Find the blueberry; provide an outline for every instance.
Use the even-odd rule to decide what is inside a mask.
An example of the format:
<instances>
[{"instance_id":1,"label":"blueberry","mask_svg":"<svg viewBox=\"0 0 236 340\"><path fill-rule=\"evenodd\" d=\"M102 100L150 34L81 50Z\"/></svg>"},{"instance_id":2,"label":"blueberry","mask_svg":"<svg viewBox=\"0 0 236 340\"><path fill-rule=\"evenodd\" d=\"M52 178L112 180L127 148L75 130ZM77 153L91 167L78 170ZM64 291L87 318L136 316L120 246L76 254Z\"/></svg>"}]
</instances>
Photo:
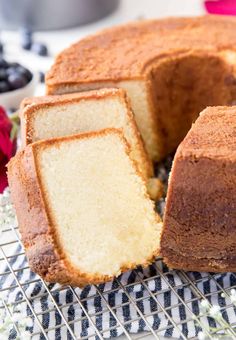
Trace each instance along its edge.
<instances>
[{"instance_id":1,"label":"blueberry","mask_svg":"<svg viewBox=\"0 0 236 340\"><path fill-rule=\"evenodd\" d=\"M14 108L12 107L8 109L7 112L10 116L11 115L14 114L17 109L18 108Z\"/></svg>"},{"instance_id":2,"label":"blueberry","mask_svg":"<svg viewBox=\"0 0 236 340\"><path fill-rule=\"evenodd\" d=\"M18 74L22 75L29 81L31 81L32 77L32 73L27 69L24 67L20 65L15 68L17 69L15 69Z\"/></svg>"},{"instance_id":3,"label":"blueberry","mask_svg":"<svg viewBox=\"0 0 236 340\"><path fill-rule=\"evenodd\" d=\"M25 40L21 42L21 47L25 50L30 50L32 45L32 42L30 41Z\"/></svg>"},{"instance_id":4,"label":"blueberry","mask_svg":"<svg viewBox=\"0 0 236 340\"><path fill-rule=\"evenodd\" d=\"M17 62L12 62L8 63L9 65L9 67L15 68L19 66L22 66Z\"/></svg>"},{"instance_id":5,"label":"blueberry","mask_svg":"<svg viewBox=\"0 0 236 340\"><path fill-rule=\"evenodd\" d=\"M4 47L3 43L0 42L0 54L3 54L4 52Z\"/></svg>"},{"instance_id":6,"label":"blueberry","mask_svg":"<svg viewBox=\"0 0 236 340\"><path fill-rule=\"evenodd\" d=\"M0 80L7 80L7 75L8 77L7 72L5 68L0 68Z\"/></svg>"},{"instance_id":7,"label":"blueberry","mask_svg":"<svg viewBox=\"0 0 236 340\"><path fill-rule=\"evenodd\" d=\"M7 92L11 90L10 86L7 81L0 81L0 93L2 93Z\"/></svg>"},{"instance_id":8,"label":"blueberry","mask_svg":"<svg viewBox=\"0 0 236 340\"><path fill-rule=\"evenodd\" d=\"M38 42L34 43L33 43L31 47L31 51L41 56L48 56L48 50L46 45L41 43L36 43Z\"/></svg>"},{"instance_id":9,"label":"blueberry","mask_svg":"<svg viewBox=\"0 0 236 340\"><path fill-rule=\"evenodd\" d=\"M44 72L40 71L39 72L39 77L40 83L44 83L45 81L45 76Z\"/></svg>"},{"instance_id":10,"label":"blueberry","mask_svg":"<svg viewBox=\"0 0 236 340\"><path fill-rule=\"evenodd\" d=\"M18 89L24 87L28 82L26 78L22 75L21 75L16 72L11 74L8 77L8 82L9 84L12 89Z\"/></svg>"},{"instance_id":11,"label":"blueberry","mask_svg":"<svg viewBox=\"0 0 236 340\"><path fill-rule=\"evenodd\" d=\"M5 59L4 59L0 57L0 68L7 68L9 66Z\"/></svg>"},{"instance_id":12,"label":"blueberry","mask_svg":"<svg viewBox=\"0 0 236 340\"><path fill-rule=\"evenodd\" d=\"M31 29L26 27L22 27L21 29L20 27L20 32L21 36L26 36L32 38L33 33Z\"/></svg>"},{"instance_id":13,"label":"blueberry","mask_svg":"<svg viewBox=\"0 0 236 340\"><path fill-rule=\"evenodd\" d=\"M16 73L16 69L15 66L9 66L6 70L7 76L11 75L12 74Z\"/></svg>"},{"instance_id":14,"label":"blueberry","mask_svg":"<svg viewBox=\"0 0 236 340\"><path fill-rule=\"evenodd\" d=\"M22 48L26 50L30 50L32 45L32 31L26 28L22 28L20 31L20 43Z\"/></svg>"}]
</instances>

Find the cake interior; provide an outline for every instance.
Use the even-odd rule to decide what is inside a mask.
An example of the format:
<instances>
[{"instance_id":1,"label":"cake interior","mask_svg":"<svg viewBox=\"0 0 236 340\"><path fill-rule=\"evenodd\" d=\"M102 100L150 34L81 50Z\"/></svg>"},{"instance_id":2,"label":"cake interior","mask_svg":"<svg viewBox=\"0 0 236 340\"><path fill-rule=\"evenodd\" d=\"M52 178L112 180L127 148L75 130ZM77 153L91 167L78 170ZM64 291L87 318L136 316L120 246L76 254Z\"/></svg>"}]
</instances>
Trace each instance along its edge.
<instances>
[{"instance_id":1,"label":"cake interior","mask_svg":"<svg viewBox=\"0 0 236 340\"><path fill-rule=\"evenodd\" d=\"M154 212L153 204L146 195L145 185L129 158L124 141L118 133L111 132L104 135L99 134L89 138L74 138L58 143L45 146L37 153L36 162L45 197L46 207L55 228L55 232L65 256L74 267L81 272L93 275L107 275L111 277L120 273L122 269L126 269L141 264L145 264L156 255L159 244L160 227L157 216Z\"/></svg>"},{"instance_id":2,"label":"cake interior","mask_svg":"<svg viewBox=\"0 0 236 340\"><path fill-rule=\"evenodd\" d=\"M158 126L162 127L159 132L163 135L162 144L162 153L165 155L173 152L184 138L201 111L208 106L227 105L231 105L236 99L236 79L233 74L233 66L226 62L222 57L210 55L191 55L191 54L163 62L152 70L152 76L155 107L155 114L158 119Z\"/></svg>"},{"instance_id":3,"label":"cake interior","mask_svg":"<svg viewBox=\"0 0 236 340\"><path fill-rule=\"evenodd\" d=\"M125 114L127 110L124 104L117 98L111 97L113 98L105 98L102 100L82 100L75 103L70 103L66 104L60 103L57 105L47 106L37 109L37 114L32 114L33 124L33 129L31 132L31 142L74 134L81 132L84 132L98 130L110 127L122 128L125 124Z\"/></svg>"},{"instance_id":4,"label":"cake interior","mask_svg":"<svg viewBox=\"0 0 236 340\"><path fill-rule=\"evenodd\" d=\"M192 124L196 119L201 111L208 106L227 105L232 105L236 100L236 52L223 51L222 53L214 54L194 51L193 53L183 53L179 55L175 55L151 62L146 71L146 79L125 80L117 82L101 82L86 84L76 84L60 87L54 92L59 94L73 92L95 89L106 87L118 87L122 88L126 91L131 102L137 124L145 143L146 148L150 156L153 160L158 161L164 158L169 154L174 152L189 130Z\"/></svg>"},{"instance_id":5,"label":"cake interior","mask_svg":"<svg viewBox=\"0 0 236 340\"><path fill-rule=\"evenodd\" d=\"M131 111L129 116L126 102L119 92L116 96L108 96L101 99L90 99L82 100L72 103L58 103L57 105L49 106L45 105L44 108L39 108L34 112L29 114L29 120L25 123L30 125L29 126L27 134L28 142L35 142L35 141L76 134L82 132L97 131L106 128L113 128L122 129L125 137L131 147L131 158L138 162L139 169L143 174L145 178L151 174L151 163L147 171L147 161L143 145L138 136L138 132L134 121L132 121L133 117Z\"/></svg>"}]
</instances>

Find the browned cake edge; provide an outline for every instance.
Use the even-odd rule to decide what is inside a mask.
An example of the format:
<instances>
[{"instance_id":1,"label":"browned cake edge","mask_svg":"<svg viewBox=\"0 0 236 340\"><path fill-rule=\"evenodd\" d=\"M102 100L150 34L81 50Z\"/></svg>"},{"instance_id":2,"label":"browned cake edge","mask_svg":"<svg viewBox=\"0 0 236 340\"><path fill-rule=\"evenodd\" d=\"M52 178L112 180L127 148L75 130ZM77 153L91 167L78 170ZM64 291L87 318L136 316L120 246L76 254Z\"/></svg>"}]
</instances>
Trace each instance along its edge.
<instances>
[{"instance_id":1,"label":"browned cake edge","mask_svg":"<svg viewBox=\"0 0 236 340\"><path fill-rule=\"evenodd\" d=\"M121 132L115 129L105 129L98 132L93 132L72 136L53 139L34 143L28 146L22 151L18 152L16 156L12 158L8 165L8 177L11 194L11 198L16 211L19 227L26 253L31 269L36 273L49 282L57 282L63 284L69 284L82 287L88 284L96 284L109 281L113 278L105 275L95 275L84 273L73 267L63 252L63 248L59 241L54 223L53 223L49 208L43 195L43 187L40 178L40 169L37 163L37 153L42 149L66 141L71 141L79 139L83 139L110 134L117 134L126 147L127 154L129 154L129 147ZM159 248L143 263L139 264L145 266L149 265L159 253ZM121 269L122 272L135 268L136 264L128 264Z\"/></svg>"},{"instance_id":2,"label":"browned cake edge","mask_svg":"<svg viewBox=\"0 0 236 340\"><path fill-rule=\"evenodd\" d=\"M221 107L209 107L202 111L199 117L185 138L179 146L175 155L170 175L166 203L163 226L161 234L160 248L160 252L164 262L171 268L189 271L226 272L232 272L236 271L236 255L235 250L236 238L233 237L236 224L236 215L233 210L235 206L235 191L233 186L236 181L235 168L236 160L235 153L228 153L220 157L216 157L212 154L201 152L197 153L196 150L189 145L189 140L192 140L194 146L198 145L193 133L194 125L200 132L205 121L205 117L209 116L213 120L215 114L225 112L229 114L236 111L234 107L219 106ZM207 188L210 178L214 179L210 186L218 190L218 196L224 198L216 202L213 199L212 194L208 195ZM193 212L195 208L196 215L201 217L192 220ZM220 191L227 183L226 194ZM203 197L209 201L197 204ZM202 232L201 240L194 238ZM209 225L202 223L198 221L209 221ZM191 208L190 210L187 201L191 201ZM201 147L202 149L207 148L204 143ZM192 221L192 225L188 223L189 217ZM214 217L214 230L212 227L212 221ZM185 189L180 185L185 182ZM227 209L222 209L222 205L227 207ZM215 129L220 128L217 123ZM200 191L194 190L199 187ZM197 198L193 197L196 193ZM218 213L215 211L217 206Z\"/></svg>"},{"instance_id":3,"label":"browned cake edge","mask_svg":"<svg viewBox=\"0 0 236 340\"><path fill-rule=\"evenodd\" d=\"M231 37L229 33L235 28L236 23L236 19L228 16L208 15L194 17L173 17L151 20L135 21L105 29L98 32L85 38L65 49L57 55L55 62L49 71L46 75L46 89L48 94L59 93L60 88L68 88L68 92L74 91L76 85L91 84L94 86L108 82L117 82L125 80L144 80L148 74L147 70L152 62L161 58L174 57L180 54L197 50L202 46L202 50L214 53L216 53L225 48L235 50ZM142 47L142 38L144 42L148 39L153 42L160 40L163 36L166 37L162 45L154 49L158 51L154 57L151 44L145 51L145 64L140 57L140 50ZM83 51L94 58L90 60L83 58ZM218 31L225 32L225 41L222 41L222 36L218 37ZM100 47L101 43L104 48L100 51L96 51L96 45ZM194 47L193 40L197 42L200 41L200 45ZM209 38L209 31L212 30L212 37ZM189 34L193 31L195 34L188 38ZM68 71L67 76L65 70L65 64ZM129 58L131 53L134 58ZM107 52L104 59L104 51ZM99 63L100 59L105 62ZM197 26L201 31L196 30ZM116 43L120 40L120 44Z\"/></svg>"},{"instance_id":4,"label":"browned cake edge","mask_svg":"<svg viewBox=\"0 0 236 340\"><path fill-rule=\"evenodd\" d=\"M171 269L177 269L186 271L209 272L236 272L236 266L231 263L236 263L236 257L230 257L223 259L205 258L201 258L201 259L189 256L183 256L176 251L172 249L168 249L168 257L163 256L163 260L166 265Z\"/></svg>"},{"instance_id":5,"label":"browned cake edge","mask_svg":"<svg viewBox=\"0 0 236 340\"><path fill-rule=\"evenodd\" d=\"M73 93L61 95L50 95L42 96L30 97L24 98L22 102L21 101L20 109L23 110L26 106L34 104L36 105L45 104L52 105L57 105L57 103L72 103L77 100L90 99L102 99L107 96L117 95L118 94L123 95L123 91L122 89L114 88L105 88L101 89L95 90Z\"/></svg>"},{"instance_id":6,"label":"browned cake edge","mask_svg":"<svg viewBox=\"0 0 236 340\"><path fill-rule=\"evenodd\" d=\"M110 88L108 89L104 89L70 94L50 96L46 96L26 98L22 101L21 106L20 112L21 122L21 129L22 145L23 147L31 143L32 143L32 120L35 112L40 109L45 109L49 107L73 103L77 103L81 101L94 99L97 100L101 100L107 97L118 96L121 100L125 102L127 110L127 114L131 123L131 127L136 138L141 158L142 158L142 169L144 169L142 172L146 180L154 175L154 171L152 162L146 151L141 135L137 126L131 106L130 101L123 89Z\"/></svg>"}]
</instances>

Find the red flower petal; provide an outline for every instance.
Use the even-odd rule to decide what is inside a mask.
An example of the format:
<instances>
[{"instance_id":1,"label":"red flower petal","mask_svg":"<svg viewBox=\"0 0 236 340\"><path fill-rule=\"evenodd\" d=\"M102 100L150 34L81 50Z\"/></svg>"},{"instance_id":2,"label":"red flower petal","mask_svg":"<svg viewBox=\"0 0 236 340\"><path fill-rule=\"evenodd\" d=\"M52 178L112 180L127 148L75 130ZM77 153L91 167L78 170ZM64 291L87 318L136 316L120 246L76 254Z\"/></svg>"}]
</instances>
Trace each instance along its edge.
<instances>
[{"instance_id":1,"label":"red flower petal","mask_svg":"<svg viewBox=\"0 0 236 340\"><path fill-rule=\"evenodd\" d=\"M5 110L0 105L0 159L5 156L6 156L7 160L8 161L14 154L16 150L16 140L11 141L10 136L12 127L12 123L10 119L8 117Z\"/></svg>"},{"instance_id":2,"label":"red flower petal","mask_svg":"<svg viewBox=\"0 0 236 340\"><path fill-rule=\"evenodd\" d=\"M8 185L8 181L6 172L7 170L6 165L8 161L6 157L4 158L3 158L0 164L0 192L1 194Z\"/></svg>"},{"instance_id":3,"label":"red flower petal","mask_svg":"<svg viewBox=\"0 0 236 340\"><path fill-rule=\"evenodd\" d=\"M13 141L10 139L10 135L5 131L4 130L0 130L0 153L1 153L6 156L8 160L12 157L14 149L14 145L15 141Z\"/></svg>"},{"instance_id":4,"label":"red flower petal","mask_svg":"<svg viewBox=\"0 0 236 340\"><path fill-rule=\"evenodd\" d=\"M15 154L16 150L16 139L12 140L11 140L10 136L11 136L12 123L10 119L8 117L5 110L0 105L0 194L4 190L8 183L6 172L7 170L6 165L12 156Z\"/></svg>"},{"instance_id":5,"label":"red flower petal","mask_svg":"<svg viewBox=\"0 0 236 340\"><path fill-rule=\"evenodd\" d=\"M0 131L2 131L3 130L8 132L9 133L10 133L12 126L11 120L8 117L6 112L3 108L3 107L0 106Z\"/></svg>"}]
</instances>

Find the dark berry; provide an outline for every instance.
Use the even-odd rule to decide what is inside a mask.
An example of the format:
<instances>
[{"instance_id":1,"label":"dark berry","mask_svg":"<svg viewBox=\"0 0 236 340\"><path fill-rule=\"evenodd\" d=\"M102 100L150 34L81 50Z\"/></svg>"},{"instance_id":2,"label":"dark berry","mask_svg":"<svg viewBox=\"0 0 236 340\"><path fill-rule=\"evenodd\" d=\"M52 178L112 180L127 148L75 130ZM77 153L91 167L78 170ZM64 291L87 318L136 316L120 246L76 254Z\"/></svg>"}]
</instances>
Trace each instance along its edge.
<instances>
[{"instance_id":1,"label":"dark berry","mask_svg":"<svg viewBox=\"0 0 236 340\"><path fill-rule=\"evenodd\" d=\"M0 57L0 68L7 68L9 66L6 60Z\"/></svg>"},{"instance_id":2,"label":"dark berry","mask_svg":"<svg viewBox=\"0 0 236 340\"><path fill-rule=\"evenodd\" d=\"M32 45L32 31L26 28L22 28L20 31L20 43L22 48L26 50L30 50Z\"/></svg>"},{"instance_id":3,"label":"dark berry","mask_svg":"<svg viewBox=\"0 0 236 340\"><path fill-rule=\"evenodd\" d=\"M11 67L11 66L6 69L7 76L8 76L15 73L15 67Z\"/></svg>"},{"instance_id":4,"label":"dark berry","mask_svg":"<svg viewBox=\"0 0 236 340\"><path fill-rule=\"evenodd\" d=\"M13 90L21 88L25 86L32 78L32 73L27 69L18 63L16 62L12 62L8 63L2 58L0 58L0 92L4 92Z\"/></svg>"},{"instance_id":5,"label":"dark berry","mask_svg":"<svg viewBox=\"0 0 236 340\"><path fill-rule=\"evenodd\" d=\"M30 50L32 45L32 42L30 41L24 40L26 41L22 41L21 43L21 47L25 50Z\"/></svg>"},{"instance_id":6,"label":"dark berry","mask_svg":"<svg viewBox=\"0 0 236 340\"><path fill-rule=\"evenodd\" d=\"M0 93L2 93L7 92L11 90L10 86L7 81L0 81Z\"/></svg>"},{"instance_id":7,"label":"dark berry","mask_svg":"<svg viewBox=\"0 0 236 340\"><path fill-rule=\"evenodd\" d=\"M22 75L29 81L31 81L32 77L32 73L27 69L24 67L20 65L16 67L16 72Z\"/></svg>"},{"instance_id":8,"label":"dark berry","mask_svg":"<svg viewBox=\"0 0 236 340\"><path fill-rule=\"evenodd\" d=\"M7 112L9 115L15 114L13 113L18 109L14 108L12 108L12 107L8 109Z\"/></svg>"},{"instance_id":9,"label":"dark berry","mask_svg":"<svg viewBox=\"0 0 236 340\"><path fill-rule=\"evenodd\" d=\"M3 54L4 52L4 47L3 43L0 42L0 54Z\"/></svg>"},{"instance_id":10,"label":"dark berry","mask_svg":"<svg viewBox=\"0 0 236 340\"><path fill-rule=\"evenodd\" d=\"M9 65L9 67L15 68L19 66L22 66L17 62L12 62L8 63Z\"/></svg>"},{"instance_id":11,"label":"dark berry","mask_svg":"<svg viewBox=\"0 0 236 340\"><path fill-rule=\"evenodd\" d=\"M45 76L44 72L40 71L39 73L39 77L40 83L44 83L45 81Z\"/></svg>"},{"instance_id":12,"label":"dark berry","mask_svg":"<svg viewBox=\"0 0 236 340\"><path fill-rule=\"evenodd\" d=\"M7 73L7 70L4 68L0 68L0 80L7 80L7 75L8 77Z\"/></svg>"},{"instance_id":13,"label":"dark berry","mask_svg":"<svg viewBox=\"0 0 236 340\"><path fill-rule=\"evenodd\" d=\"M47 46L41 43L36 43L38 42L34 43L33 43L31 47L31 51L41 56L48 56L48 51Z\"/></svg>"},{"instance_id":14,"label":"dark berry","mask_svg":"<svg viewBox=\"0 0 236 340\"><path fill-rule=\"evenodd\" d=\"M19 74L16 72L11 74L8 77L8 82L11 88L14 89L18 89L23 87L27 84L27 80L24 76Z\"/></svg>"},{"instance_id":15,"label":"dark berry","mask_svg":"<svg viewBox=\"0 0 236 340\"><path fill-rule=\"evenodd\" d=\"M20 35L22 36L26 36L32 38L33 33L31 29L26 27L21 27L20 30Z\"/></svg>"},{"instance_id":16,"label":"dark berry","mask_svg":"<svg viewBox=\"0 0 236 340\"><path fill-rule=\"evenodd\" d=\"M25 50L30 50L32 45L32 41L31 38L27 37L21 37L21 47Z\"/></svg>"}]
</instances>

